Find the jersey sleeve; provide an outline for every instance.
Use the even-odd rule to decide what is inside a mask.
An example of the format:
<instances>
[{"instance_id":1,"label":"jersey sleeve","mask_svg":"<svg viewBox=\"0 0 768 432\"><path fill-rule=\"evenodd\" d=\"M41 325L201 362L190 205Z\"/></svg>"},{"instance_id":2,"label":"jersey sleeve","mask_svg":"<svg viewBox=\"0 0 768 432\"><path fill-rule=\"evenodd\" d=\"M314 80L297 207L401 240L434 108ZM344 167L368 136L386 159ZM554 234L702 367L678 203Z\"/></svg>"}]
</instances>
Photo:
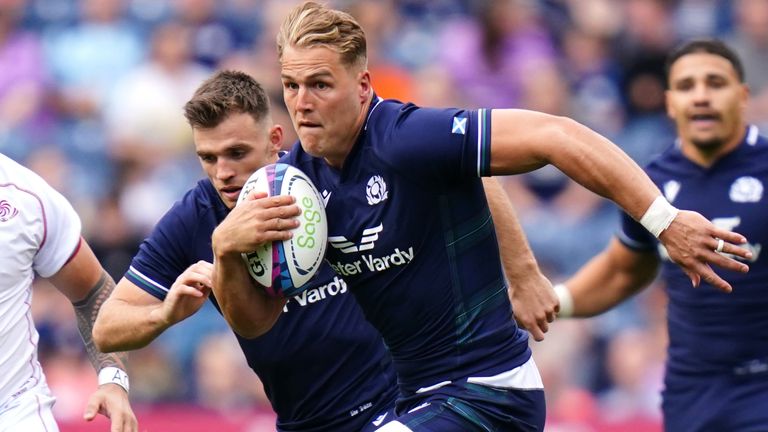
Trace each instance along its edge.
<instances>
[{"instance_id":1,"label":"jersey sleeve","mask_svg":"<svg viewBox=\"0 0 768 432\"><path fill-rule=\"evenodd\" d=\"M192 238L192 233L186 228L190 225L183 218L181 206L177 203L161 219L148 237L143 242L124 277L150 294L163 301L170 288L180 274L184 272L191 263L187 253L186 240Z\"/></svg>"},{"instance_id":2,"label":"jersey sleeve","mask_svg":"<svg viewBox=\"0 0 768 432\"><path fill-rule=\"evenodd\" d=\"M621 227L617 235L619 241L632 250L643 252L652 251L656 249L657 239L639 223L626 213L621 211Z\"/></svg>"},{"instance_id":3,"label":"jersey sleeve","mask_svg":"<svg viewBox=\"0 0 768 432\"><path fill-rule=\"evenodd\" d=\"M35 192L40 201L43 213L43 218L45 226L45 237L34 260L33 269L42 277L49 277L55 274L62 268L77 249L79 245L81 233L81 220L72 206L66 198L40 178L37 178Z\"/></svg>"},{"instance_id":4,"label":"jersey sleeve","mask_svg":"<svg viewBox=\"0 0 768 432\"><path fill-rule=\"evenodd\" d=\"M490 175L490 159L491 111L486 109L472 110L421 108L410 104L401 106L395 114L383 112L381 116L391 116L392 120L388 121L373 133L383 134L387 145L382 147L387 154L386 158L391 158L391 164L407 173L418 172L442 181L468 176L477 177ZM379 122L371 122L375 125Z\"/></svg>"}]
</instances>

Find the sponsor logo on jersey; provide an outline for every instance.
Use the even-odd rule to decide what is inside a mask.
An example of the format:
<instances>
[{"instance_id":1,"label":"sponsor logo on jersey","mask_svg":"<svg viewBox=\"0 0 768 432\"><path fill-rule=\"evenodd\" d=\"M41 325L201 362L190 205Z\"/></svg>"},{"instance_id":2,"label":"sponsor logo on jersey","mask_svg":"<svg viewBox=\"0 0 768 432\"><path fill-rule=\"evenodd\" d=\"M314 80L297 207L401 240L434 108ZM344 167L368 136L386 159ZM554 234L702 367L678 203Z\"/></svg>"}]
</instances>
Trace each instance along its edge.
<instances>
[{"instance_id":1,"label":"sponsor logo on jersey","mask_svg":"<svg viewBox=\"0 0 768 432\"><path fill-rule=\"evenodd\" d=\"M668 202L673 203L680 190L681 185L678 181L674 180L670 180L663 185L663 191L664 195Z\"/></svg>"},{"instance_id":2,"label":"sponsor logo on jersey","mask_svg":"<svg viewBox=\"0 0 768 432\"><path fill-rule=\"evenodd\" d=\"M733 202L744 203L759 202L762 198L764 187L761 181L755 177L747 176L737 178L731 186L729 194L730 198Z\"/></svg>"},{"instance_id":3,"label":"sponsor logo on jersey","mask_svg":"<svg viewBox=\"0 0 768 432\"><path fill-rule=\"evenodd\" d=\"M401 250L397 248L390 254L381 255L365 254L361 255L359 260L347 263L343 263L339 261L330 264L334 271L343 276L348 276L360 274L364 271L377 272L385 271L395 266L400 266L410 263L414 257L414 252L412 246L405 250Z\"/></svg>"},{"instance_id":4,"label":"sponsor logo on jersey","mask_svg":"<svg viewBox=\"0 0 768 432\"><path fill-rule=\"evenodd\" d=\"M414 257L414 251L412 246L406 249L395 248L390 254L360 254L359 259L351 262L344 262L338 261L330 264L335 272L343 276L348 276L360 274L365 271L374 272L386 271L394 266L400 266L410 263ZM329 236L328 239L330 244L335 248L346 254L360 252L373 249L375 241L379 239L379 235L383 230L383 225L381 222L378 226L365 229L359 245L354 244L343 236Z\"/></svg>"},{"instance_id":5,"label":"sponsor logo on jersey","mask_svg":"<svg viewBox=\"0 0 768 432\"><path fill-rule=\"evenodd\" d=\"M328 240L332 247L340 250L344 253L351 253L373 249L375 241L378 240L378 235L383 229L383 224L380 223L378 226L365 229L363 232L359 246L350 241L345 236L329 236Z\"/></svg>"},{"instance_id":6,"label":"sponsor logo on jersey","mask_svg":"<svg viewBox=\"0 0 768 432\"><path fill-rule=\"evenodd\" d=\"M453 117L452 132L453 134L466 135L467 118L465 117Z\"/></svg>"},{"instance_id":7,"label":"sponsor logo on jersey","mask_svg":"<svg viewBox=\"0 0 768 432\"><path fill-rule=\"evenodd\" d=\"M6 222L14 217L18 214L18 209L13 206L6 200L0 200L0 222Z\"/></svg>"},{"instance_id":8,"label":"sponsor logo on jersey","mask_svg":"<svg viewBox=\"0 0 768 432\"><path fill-rule=\"evenodd\" d=\"M301 307L305 307L307 306L337 295L344 294L348 291L346 282L337 276L334 276L333 280L327 284L311 289L303 291L301 294L294 296L287 302L282 311L287 313L289 304L294 303Z\"/></svg>"},{"instance_id":9,"label":"sponsor logo on jersey","mask_svg":"<svg viewBox=\"0 0 768 432\"><path fill-rule=\"evenodd\" d=\"M382 202L388 198L387 186L383 178L379 175L373 175L368 181L366 187L366 196L368 204L372 206L381 202Z\"/></svg>"}]
</instances>

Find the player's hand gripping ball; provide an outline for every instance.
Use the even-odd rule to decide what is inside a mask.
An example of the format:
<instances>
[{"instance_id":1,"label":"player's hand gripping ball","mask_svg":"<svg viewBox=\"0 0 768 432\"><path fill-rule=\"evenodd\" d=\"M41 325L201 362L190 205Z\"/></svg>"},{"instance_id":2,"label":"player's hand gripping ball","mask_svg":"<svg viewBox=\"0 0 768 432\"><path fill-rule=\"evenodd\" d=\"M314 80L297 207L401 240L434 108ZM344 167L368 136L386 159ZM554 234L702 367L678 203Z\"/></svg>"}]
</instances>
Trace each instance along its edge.
<instances>
[{"instance_id":1,"label":"player's hand gripping ball","mask_svg":"<svg viewBox=\"0 0 768 432\"><path fill-rule=\"evenodd\" d=\"M327 223L324 204L321 196L306 174L294 167L287 164L278 163L265 166L253 173L243 186L238 201L239 205L251 191L264 192L270 196L289 195L295 197L296 203L302 211L298 218L301 224L294 229L292 238L263 245L256 251L242 255L251 276L260 284L264 286L268 295L280 297L289 297L300 293L322 264L327 244Z\"/></svg>"}]
</instances>

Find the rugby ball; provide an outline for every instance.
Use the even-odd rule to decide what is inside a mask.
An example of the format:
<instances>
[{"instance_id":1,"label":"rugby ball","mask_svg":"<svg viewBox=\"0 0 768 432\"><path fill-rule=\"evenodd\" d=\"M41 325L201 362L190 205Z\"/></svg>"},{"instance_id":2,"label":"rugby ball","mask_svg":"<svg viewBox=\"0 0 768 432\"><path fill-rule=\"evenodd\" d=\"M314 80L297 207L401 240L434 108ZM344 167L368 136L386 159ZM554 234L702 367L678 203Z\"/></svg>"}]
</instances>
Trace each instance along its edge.
<instances>
[{"instance_id":1,"label":"rugby ball","mask_svg":"<svg viewBox=\"0 0 768 432\"><path fill-rule=\"evenodd\" d=\"M306 174L291 165L280 163L265 166L253 173L243 186L237 204L241 203L251 192L266 192L268 196L289 195L295 197L296 203L302 211L298 218L300 225L294 229L292 238L264 245L256 251L242 254L251 277L264 287L269 295L277 297L290 297L302 292L322 264L327 246L327 223L323 199Z\"/></svg>"}]
</instances>

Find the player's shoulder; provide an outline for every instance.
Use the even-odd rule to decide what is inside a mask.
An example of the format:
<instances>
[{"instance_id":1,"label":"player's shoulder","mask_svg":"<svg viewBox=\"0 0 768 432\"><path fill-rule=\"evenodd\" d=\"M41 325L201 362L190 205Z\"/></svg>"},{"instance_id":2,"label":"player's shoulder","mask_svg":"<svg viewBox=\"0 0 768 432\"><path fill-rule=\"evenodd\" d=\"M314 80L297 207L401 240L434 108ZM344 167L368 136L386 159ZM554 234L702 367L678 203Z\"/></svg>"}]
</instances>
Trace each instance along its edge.
<instances>
[{"instance_id":1,"label":"player's shoulder","mask_svg":"<svg viewBox=\"0 0 768 432\"><path fill-rule=\"evenodd\" d=\"M0 152L0 183L7 184L13 184L20 188L29 189L37 189L47 184L44 179L33 171ZM32 192L37 192L37 190L32 190Z\"/></svg>"},{"instance_id":2,"label":"player's shoulder","mask_svg":"<svg viewBox=\"0 0 768 432\"><path fill-rule=\"evenodd\" d=\"M763 160L768 159L768 139L758 127L754 125L750 125L747 132L744 143L745 147L750 153L750 158L753 157L763 158Z\"/></svg>"}]
</instances>

